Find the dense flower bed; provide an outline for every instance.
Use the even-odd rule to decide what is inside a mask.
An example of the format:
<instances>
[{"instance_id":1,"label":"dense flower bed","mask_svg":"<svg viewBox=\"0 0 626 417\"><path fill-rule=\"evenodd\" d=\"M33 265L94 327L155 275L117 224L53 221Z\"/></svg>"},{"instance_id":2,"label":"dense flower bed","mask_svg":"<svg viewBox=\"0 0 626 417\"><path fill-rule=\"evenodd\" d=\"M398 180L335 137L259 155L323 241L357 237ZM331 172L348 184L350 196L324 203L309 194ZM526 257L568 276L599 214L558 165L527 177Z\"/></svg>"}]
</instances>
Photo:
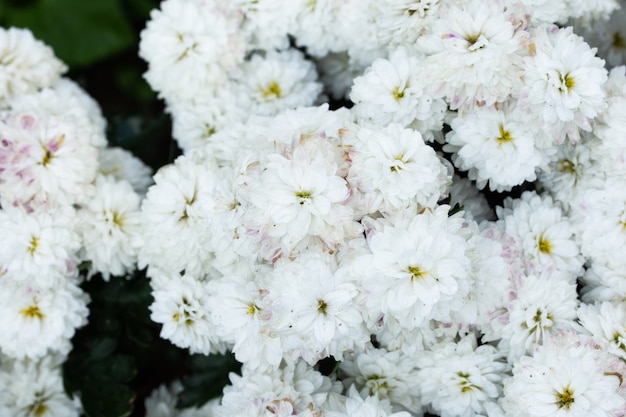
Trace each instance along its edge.
<instances>
[{"instance_id":1,"label":"dense flower bed","mask_svg":"<svg viewBox=\"0 0 626 417\"><path fill-rule=\"evenodd\" d=\"M218 398L194 408L174 408L183 386L178 380L156 389L146 402L146 416L424 416L626 416L626 94L625 3L614 0L581 1L499 0L316 0L164 0L141 33L139 55L149 64L145 78L165 103L174 125L172 134L183 154L154 173L129 152L106 145L105 122L95 102L76 83L62 77L65 66L25 29L0 30L0 229L3 237L0 252L0 381L12 388L0 393L0 415L80 415L80 399L64 394L59 369L69 353L74 332L87 323L89 298L80 285L91 279L108 279L145 268L152 292L151 319L161 325L161 337L194 354L232 353L242 365Z\"/></svg>"}]
</instances>

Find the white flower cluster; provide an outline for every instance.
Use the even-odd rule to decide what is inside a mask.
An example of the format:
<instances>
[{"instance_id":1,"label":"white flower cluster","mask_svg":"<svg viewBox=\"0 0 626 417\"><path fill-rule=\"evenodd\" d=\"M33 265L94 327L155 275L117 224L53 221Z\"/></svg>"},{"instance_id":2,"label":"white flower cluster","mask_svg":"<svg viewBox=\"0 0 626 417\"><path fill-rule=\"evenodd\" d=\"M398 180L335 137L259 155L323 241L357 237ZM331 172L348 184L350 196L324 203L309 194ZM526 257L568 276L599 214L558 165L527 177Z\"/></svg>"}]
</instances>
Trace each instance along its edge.
<instances>
[{"instance_id":1,"label":"white flower cluster","mask_svg":"<svg viewBox=\"0 0 626 417\"><path fill-rule=\"evenodd\" d=\"M145 77L166 101L174 123L174 135L185 154L158 172L142 206L143 245L138 253L140 266L147 266L153 290L152 319L163 325L161 335L180 347L204 354L231 350L243 364L242 375L234 375L222 398L206 405L202 415L403 416L433 413L443 416L623 416L626 409L626 164L626 76L624 66L608 71L596 52L568 23L589 31L626 3L614 0L580 1L501 0L295 0L164 0L142 34L141 55L150 65ZM199 410L174 411L171 398L180 387L160 388L149 402L149 415L196 415ZM506 198L493 214L478 190L506 191L535 180L538 188ZM623 28L609 25L611 46L599 47L612 64L623 64ZM337 371L325 377L314 366L330 356L340 363ZM326 98L350 99L352 106L331 111ZM458 202L465 211L451 210Z\"/></svg>"},{"instance_id":2,"label":"white flower cluster","mask_svg":"<svg viewBox=\"0 0 626 417\"><path fill-rule=\"evenodd\" d=\"M105 277L125 274L136 267L139 233L140 196L151 182L149 169L127 151L107 147L104 119L97 104L76 83L60 77L66 67L54 55L50 48L34 38L30 31L16 28L0 29L0 237L0 387L0 416L78 416L81 411L77 401L68 399L63 389L60 368L71 348L71 339L77 329L87 323L89 297L79 286L82 278L79 270L81 263L89 264L89 274L101 273Z\"/></svg>"}]
</instances>

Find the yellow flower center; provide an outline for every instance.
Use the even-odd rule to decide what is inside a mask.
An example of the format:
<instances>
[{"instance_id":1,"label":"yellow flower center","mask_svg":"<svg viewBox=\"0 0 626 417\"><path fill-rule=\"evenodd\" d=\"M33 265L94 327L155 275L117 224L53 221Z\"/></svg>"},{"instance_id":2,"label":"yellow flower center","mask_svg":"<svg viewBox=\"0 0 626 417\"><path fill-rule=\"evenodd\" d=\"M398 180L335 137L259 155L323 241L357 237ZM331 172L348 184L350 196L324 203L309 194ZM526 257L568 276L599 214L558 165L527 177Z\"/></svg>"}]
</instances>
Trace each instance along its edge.
<instances>
[{"instance_id":1,"label":"yellow flower center","mask_svg":"<svg viewBox=\"0 0 626 417\"><path fill-rule=\"evenodd\" d=\"M392 93L394 100L398 102L404 97L404 89L402 89L398 86L396 87L395 87Z\"/></svg>"},{"instance_id":2,"label":"yellow flower center","mask_svg":"<svg viewBox=\"0 0 626 417\"><path fill-rule=\"evenodd\" d=\"M417 0L410 4L406 10L409 16L417 15L420 18L425 18L430 8L432 3L435 3L439 0Z\"/></svg>"},{"instance_id":3,"label":"yellow flower center","mask_svg":"<svg viewBox=\"0 0 626 417\"><path fill-rule=\"evenodd\" d=\"M20 311L21 314L28 318L33 319L43 319L45 316L36 304L34 304Z\"/></svg>"},{"instance_id":4,"label":"yellow flower center","mask_svg":"<svg viewBox=\"0 0 626 417\"><path fill-rule=\"evenodd\" d=\"M378 394L379 398L388 398L388 397L392 390L392 387L389 386L387 379L382 376L376 375L372 375L367 377L366 386L369 390L370 395L374 395Z\"/></svg>"},{"instance_id":5,"label":"yellow flower center","mask_svg":"<svg viewBox=\"0 0 626 417\"><path fill-rule=\"evenodd\" d=\"M620 213L618 223L622 228L622 230L626 232L626 210L624 210Z\"/></svg>"},{"instance_id":6,"label":"yellow flower center","mask_svg":"<svg viewBox=\"0 0 626 417\"><path fill-rule=\"evenodd\" d=\"M31 412L34 417L40 417L44 416L47 412L49 408L45 403L39 401L29 407Z\"/></svg>"},{"instance_id":7,"label":"yellow flower center","mask_svg":"<svg viewBox=\"0 0 626 417\"><path fill-rule=\"evenodd\" d=\"M481 32L476 34L468 34L464 37L469 44L468 49L470 52L474 52L488 45L489 41Z\"/></svg>"},{"instance_id":8,"label":"yellow flower center","mask_svg":"<svg viewBox=\"0 0 626 417\"><path fill-rule=\"evenodd\" d=\"M44 148L44 154L43 158L41 162L41 165L45 167L50 163L54 156L50 150L46 148Z\"/></svg>"},{"instance_id":9,"label":"yellow flower center","mask_svg":"<svg viewBox=\"0 0 626 417\"><path fill-rule=\"evenodd\" d=\"M198 43L194 41L192 43L192 39L185 34L177 33L177 37L180 43L185 47L182 53L177 57L176 61L181 61L188 57L190 52L194 50L198 47Z\"/></svg>"},{"instance_id":10,"label":"yellow flower center","mask_svg":"<svg viewBox=\"0 0 626 417\"><path fill-rule=\"evenodd\" d=\"M217 131L216 127L213 126L208 124L205 124L204 129L204 136L206 137L210 137L214 135Z\"/></svg>"},{"instance_id":11,"label":"yellow flower center","mask_svg":"<svg viewBox=\"0 0 626 417\"><path fill-rule=\"evenodd\" d=\"M117 212L113 212L113 223L119 227L122 228L124 227L124 218L121 214Z\"/></svg>"},{"instance_id":12,"label":"yellow flower center","mask_svg":"<svg viewBox=\"0 0 626 417\"><path fill-rule=\"evenodd\" d=\"M467 373L466 373L459 371L461 372L457 372L457 376L461 379L458 383L458 384L461 388L461 392L465 393L474 390L482 390L480 387L472 383L471 382L469 378L471 376Z\"/></svg>"},{"instance_id":13,"label":"yellow flower center","mask_svg":"<svg viewBox=\"0 0 626 417\"><path fill-rule=\"evenodd\" d=\"M408 271L411 275L411 279L412 281L416 281L421 279L428 275L428 273L419 266L408 266Z\"/></svg>"},{"instance_id":14,"label":"yellow flower center","mask_svg":"<svg viewBox=\"0 0 626 417\"><path fill-rule=\"evenodd\" d=\"M282 92L279 84L275 81L274 81L270 83L265 87L261 87L260 89L261 95L262 95L264 99L277 99L281 97Z\"/></svg>"},{"instance_id":15,"label":"yellow flower center","mask_svg":"<svg viewBox=\"0 0 626 417\"><path fill-rule=\"evenodd\" d=\"M185 206L182 214L178 221L184 221L188 220L190 216L189 217L188 208L190 207L194 204L197 198L197 192L198 191L194 190L194 193L191 198L185 197Z\"/></svg>"},{"instance_id":16,"label":"yellow flower center","mask_svg":"<svg viewBox=\"0 0 626 417\"><path fill-rule=\"evenodd\" d=\"M326 315L327 311L328 305L324 300L320 299L319 301L318 299L318 306L317 311L322 314Z\"/></svg>"},{"instance_id":17,"label":"yellow flower center","mask_svg":"<svg viewBox=\"0 0 626 417\"><path fill-rule=\"evenodd\" d=\"M547 254L551 254L553 247L552 243L546 238L541 234L538 240L538 248L541 253Z\"/></svg>"},{"instance_id":18,"label":"yellow flower center","mask_svg":"<svg viewBox=\"0 0 626 417\"><path fill-rule=\"evenodd\" d=\"M573 162L569 160L565 159L563 159L558 162L558 171L561 172L565 173L574 174L575 172L575 166Z\"/></svg>"},{"instance_id":19,"label":"yellow flower center","mask_svg":"<svg viewBox=\"0 0 626 417\"><path fill-rule=\"evenodd\" d=\"M626 344L621 340L623 339L621 334L619 332L615 332L613 336L613 342L622 350L626 351ZM626 328L624 330L626 333Z\"/></svg>"},{"instance_id":20,"label":"yellow flower center","mask_svg":"<svg viewBox=\"0 0 626 417\"><path fill-rule=\"evenodd\" d=\"M561 90L561 91L565 91L565 90L569 93L574 86L575 86L575 82L574 78L569 75L569 73L564 74L566 75L559 75L561 84L562 85Z\"/></svg>"},{"instance_id":21,"label":"yellow flower center","mask_svg":"<svg viewBox=\"0 0 626 417\"><path fill-rule=\"evenodd\" d=\"M512 142L514 139L509 131L505 130L503 125L499 125L499 135L496 139L497 142L499 146L503 145L503 144Z\"/></svg>"},{"instance_id":22,"label":"yellow flower center","mask_svg":"<svg viewBox=\"0 0 626 417\"><path fill-rule=\"evenodd\" d=\"M40 164L45 167L51 162L54 157L53 151L49 148L45 146L41 145L44 151L44 155ZM62 146L65 140L65 136L66 135L62 134L53 142L53 148L57 150Z\"/></svg>"},{"instance_id":23,"label":"yellow flower center","mask_svg":"<svg viewBox=\"0 0 626 417\"><path fill-rule=\"evenodd\" d=\"M310 192L308 191L297 191L295 194L295 195L298 199L298 201L300 205L304 205L305 202L311 199L312 196Z\"/></svg>"},{"instance_id":24,"label":"yellow flower center","mask_svg":"<svg viewBox=\"0 0 626 417\"><path fill-rule=\"evenodd\" d=\"M39 238L36 236L32 236L31 240L29 243L29 247L28 245L27 250L30 254L30 255L34 255L39 245Z\"/></svg>"},{"instance_id":25,"label":"yellow flower center","mask_svg":"<svg viewBox=\"0 0 626 417\"><path fill-rule=\"evenodd\" d=\"M563 392L556 392L556 399L557 399L556 403L559 409L564 408L569 411L571 406L575 401L574 392L568 385L563 389Z\"/></svg>"},{"instance_id":26,"label":"yellow flower center","mask_svg":"<svg viewBox=\"0 0 626 417\"><path fill-rule=\"evenodd\" d=\"M253 303L249 303L248 305L247 314L252 315L253 315L258 311L261 309Z\"/></svg>"}]
</instances>

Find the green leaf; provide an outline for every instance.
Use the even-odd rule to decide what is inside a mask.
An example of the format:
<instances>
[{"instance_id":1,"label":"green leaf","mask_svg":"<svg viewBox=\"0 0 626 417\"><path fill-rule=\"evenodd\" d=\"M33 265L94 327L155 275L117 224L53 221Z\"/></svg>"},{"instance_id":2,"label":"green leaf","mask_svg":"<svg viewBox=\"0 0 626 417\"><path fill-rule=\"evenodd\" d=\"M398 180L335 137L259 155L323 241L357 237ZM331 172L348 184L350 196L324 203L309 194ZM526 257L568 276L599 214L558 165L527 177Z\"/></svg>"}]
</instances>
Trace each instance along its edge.
<instances>
[{"instance_id":1,"label":"green leaf","mask_svg":"<svg viewBox=\"0 0 626 417\"><path fill-rule=\"evenodd\" d=\"M133 405L135 401L135 393L127 386L122 384L111 382L100 383L99 381L84 387L82 391L81 399L85 414L89 417L125 417L130 415L133 410Z\"/></svg>"},{"instance_id":2,"label":"green leaf","mask_svg":"<svg viewBox=\"0 0 626 417\"><path fill-rule=\"evenodd\" d=\"M130 97L133 97L140 101L146 102L157 100L157 95L155 91L153 91L143 77L143 73L136 67L129 65L118 65L114 74L115 81L121 92Z\"/></svg>"},{"instance_id":3,"label":"green leaf","mask_svg":"<svg viewBox=\"0 0 626 417\"><path fill-rule=\"evenodd\" d=\"M449 217L455 214L464 210L464 206L459 203L456 203L450 210L448 215Z\"/></svg>"},{"instance_id":4,"label":"green leaf","mask_svg":"<svg viewBox=\"0 0 626 417\"><path fill-rule=\"evenodd\" d=\"M126 355L115 355L108 359L91 364L89 371L97 378L102 381L119 382L128 382L135 376L137 371L133 357Z\"/></svg>"},{"instance_id":5,"label":"green leaf","mask_svg":"<svg viewBox=\"0 0 626 417\"><path fill-rule=\"evenodd\" d=\"M140 347L146 348L150 346L151 343L153 343L154 339L153 335L148 328L144 327L134 327L126 326L126 335L130 341L134 342Z\"/></svg>"},{"instance_id":6,"label":"green leaf","mask_svg":"<svg viewBox=\"0 0 626 417\"><path fill-rule=\"evenodd\" d=\"M29 28L36 37L52 47L58 57L71 67L78 66L86 66L132 47L136 42L135 35L120 5L119 0L38 0L29 7L18 7L7 5L4 10L4 25Z\"/></svg>"},{"instance_id":7,"label":"green leaf","mask_svg":"<svg viewBox=\"0 0 626 417\"><path fill-rule=\"evenodd\" d=\"M88 360L93 361L103 360L111 355L115 349L117 345L117 339L109 337L105 337L100 339L93 341L92 343L89 352Z\"/></svg>"},{"instance_id":8,"label":"green leaf","mask_svg":"<svg viewBox=\"0 0 626 417\"><path fill-rule=\"evenodd\" d=\"M228 375L232 372L240 372L241 364L235 360L233 354L227 355L213 355L207 356L199 355L195 355L190 358L190 367L194 373L182 379L183 391L178 395L177 408L199 407L203 405L211 399L221 395L223 388L229 383L229 379Z\"/></svg>"}]
</instances>

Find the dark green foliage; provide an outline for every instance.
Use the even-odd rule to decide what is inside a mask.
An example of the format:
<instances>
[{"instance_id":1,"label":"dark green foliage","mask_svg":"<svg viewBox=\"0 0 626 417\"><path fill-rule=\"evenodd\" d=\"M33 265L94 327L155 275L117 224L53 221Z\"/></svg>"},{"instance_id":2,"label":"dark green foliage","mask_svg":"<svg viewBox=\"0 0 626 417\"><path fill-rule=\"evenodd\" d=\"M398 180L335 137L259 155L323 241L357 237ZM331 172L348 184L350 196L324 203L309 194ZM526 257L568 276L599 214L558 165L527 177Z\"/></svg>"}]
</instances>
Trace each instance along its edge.
<instances>
[{"instance_id":1,"label":"dark green foliage","mask_svg":"<svg viewBox=\"0 0 626 417\"><path fill-rule=\"evenodd\" d=\"M177 408L200 407L208 401L221 395L223 387L229 383L228 376L230 372L240 372L241 364L235 360L232 354L226 355L213 355L209 356L197 355L191 356L187 362L188 366L193 369L193 373L182 379L184 389L178 397Z\"/></svg>"},{"instance_id":2,"label":"dark green foliage","mask_svg":"<svg viewBox=\"0 0 626 417\"><path fill-rule=\"evenodd\" d=\"M91 296L89 324L84 328L79 330L73 340L74 348L64 366L64 380L66 391L77 394L81 399L86 415L90 417L119 417L131 415L137 395L136 385L138 372L146 365L143 358L155 353L150 351L158 346L171 348L164 343L155 343L158 339L157 326L150 321L148 307L151 302L150 288L147 279L138 275L131 280L120 278L113 278L108 283L97 277L82 286Z\"/></svg>"},{"instance_id":3,"label":"dark green foliage","mask_svg":"<svg viewBox=\"0 0 626 417\"><path fill-rule=\"evenodd\" d=\"M4 25L28 28L32 30L35 37L44 41L54 49L56 55L71 67L86 66L120 52L132 48L136 42L134 33L119 0L39 0L25 2L11 1L4 7Z\"/></svg>"},{"instance_id":4,"label":"dark green foliage","mask_svg":"<svg viewBox=\"0 0 626 417\"><path fill-rule=\"evenodd\" d=\"M161 383L169 383L177 379L182 381L185 390L179 396L178 406L182 408L202 405L212 398L219 396L227 383L229 372L238 372L241 366L232 355L189 355L187 351L177 348L159 336L160 326L150 320L149 306L153 300L148 280L142 272L130 279L115 277L106 283L98 275L82 285L91 296L89 324L78 331L73 340L74 347L64 367L64 380L66 392L80 396L87 417L107 417L144 416L144 399Z\"/></svg>"}]
</instances>

